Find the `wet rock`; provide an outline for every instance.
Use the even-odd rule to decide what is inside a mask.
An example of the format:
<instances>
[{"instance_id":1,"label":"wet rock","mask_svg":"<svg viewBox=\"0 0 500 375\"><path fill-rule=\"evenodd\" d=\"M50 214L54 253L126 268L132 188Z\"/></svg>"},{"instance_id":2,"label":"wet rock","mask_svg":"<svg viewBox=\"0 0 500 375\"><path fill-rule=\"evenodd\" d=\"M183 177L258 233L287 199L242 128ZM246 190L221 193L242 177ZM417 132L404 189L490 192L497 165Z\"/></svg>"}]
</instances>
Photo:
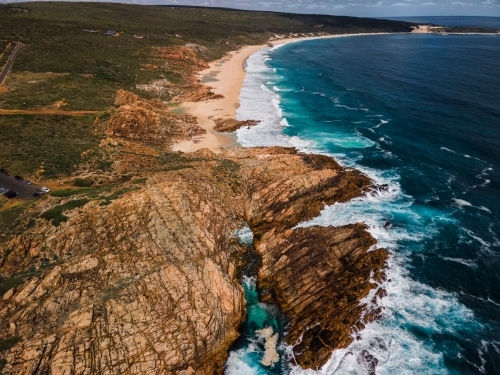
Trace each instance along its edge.
<instances>
[{"instance_id":1,"label":"wet rock","mask_svg":"<svg viewBox=\"0 0 500 375\"><path fill-rule=\"evenodd\" d=\"M369 310L360 301L385 280L384 269L386 265L387 251L383 249L370 250L376 242L361 223L340 227L318 227L294 228L297 224L317 216L325 205L349 200L368 191L371 185L371 180L358 171L345 169L327 156L302 154L293 149L275 147L268 148L242 149L227 151L226 155L238 159L242 166L246 219L254 234L254 242L257 252L262 256L262 266L258 274L259 287L267 291L267 299L274 298L289 318L291 325L286 337L287 343L294 346L294 360L304 368L318 368L327 362L333 350L347 347L353 340L353 333L364 328L364 324L380 316L382 309Z\"/></svg>"},{"instance_id":2,"label":"wet rock","mask_svg":"<svg viewBox=\"0 0 500 375\"><path fill-rule=\"evenodd\" d=\"M260 121L254 120L250 120L240 121L230 118L225 119L221 118L216 118L218 119L214 119L215 127L214 125L214 130L218 132L233 132L243 127L247 127L247 129L260 123Z\"/></svg>"}]
</instances>

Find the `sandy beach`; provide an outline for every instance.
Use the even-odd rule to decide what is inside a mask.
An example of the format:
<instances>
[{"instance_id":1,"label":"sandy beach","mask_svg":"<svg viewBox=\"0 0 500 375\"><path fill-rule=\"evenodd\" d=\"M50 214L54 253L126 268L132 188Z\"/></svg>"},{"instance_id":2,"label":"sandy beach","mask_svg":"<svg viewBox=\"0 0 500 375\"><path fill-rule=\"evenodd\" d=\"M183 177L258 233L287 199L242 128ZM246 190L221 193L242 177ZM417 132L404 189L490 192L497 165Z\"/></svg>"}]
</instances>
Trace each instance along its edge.
<instances>
[{"instance_id":1,"label":"sandy beach","mask_svg":"<svg viewBox=\"0 0 500 375\"><path fill-rule=\"evenodd\" d=\"M183 112L188 113L198 118L199 125L207 130L206 134L191 140L179 142L172 147L173 151L192 152L205 148L220 154L221 149L238 144L234 134L217 133L213 130L215 118L234 118L236 111L239 107L239 96L246 72L244 66L246 59L252 54L265 47L274 46L309 39L335 38L349 36L376 35L374 34L347 34L345 35L333 35L279 39L271 41L267 44L247 46L237 51L229 53L220 60L211 63L209 68L199 73L199 77L202 83L212 87L214 93L223 95L224 99L219 99L197 102L185 102L179 107Z\"/></svg>"},{"instance_id":2,"label":"sandy beach","mask_svg":"<svg viewBox=\"0 0 500 375\"><path fill-rule=\"evenodd\" d=\"M197 117L199 125L208 131L208 133L193 140L180 142L173 146L173 150L188 152L192 152L203 148L207 148L215 152L220 152L220 149L237 143L234 135L218 133L213 130L214 125L213 118L231 118L235 116L236 111L239 106L239 94L243 84L245 74L244 65L245 60L252 54L266 45L257 45L253 46L247 46L237 51L228 54L221 60L211 63L209 68L199 73L202 82L212 87L214 93L224 95L223 99L210 100L199 102L185 102L179 107L185 112Z\"/></svg>"}]
</instances>

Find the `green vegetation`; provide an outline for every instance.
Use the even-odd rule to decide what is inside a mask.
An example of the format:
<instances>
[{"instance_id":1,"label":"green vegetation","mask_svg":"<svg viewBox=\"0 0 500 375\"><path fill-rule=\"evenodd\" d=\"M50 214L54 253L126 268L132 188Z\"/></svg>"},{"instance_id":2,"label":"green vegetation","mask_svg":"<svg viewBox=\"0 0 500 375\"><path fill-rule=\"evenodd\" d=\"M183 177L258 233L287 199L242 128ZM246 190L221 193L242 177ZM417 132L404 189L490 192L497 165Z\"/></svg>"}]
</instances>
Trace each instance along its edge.
<instances>
[{"instance_id":1,"label":"green vegetation","mask_svg":"<svg viewBox=\"0 0 500 375\"><path fill-rule=\"evenodd\" d=\"M55 107L67 110L104 110L113 104L116 91L121 88L135 92L144 97L150 98L155 95L135 88L137 84L149 83L157 79L166 79L175 84L185 83L184 75L193 61L183 61L173 64L158 56L157 48L183 46L189 43L204 46L198 48L200 57L206 61L211 61L243 45L262 43L275 33L308 32L344 33L393 31L410 31L410 23L360 18L314 15L302 15L193 7L136 6L131 4L47 2L29 2L18 4L0 4L0 51L10 43L9 51L13 49L16 41L22 44L6 84L12 90L0 94L0 109L50 108ZM18 174L31 175L38 171L43 178L57 178L71 174L82 161L80 157L83 151L96 148L100 139L93 131L94 117L76 117L49 115L0 115L0 165ZM101 161L94 161L94 169L109 170L111 162L104 155ZM109 28L121 33L116 38L103 35ZM178 163L164 168L177 169L188 167L188 163ZM154 69L143 69L146 64L153 65ZM140 40L133 35L147 35Z\"/></svg>"},{"instance_id":2,"label":"green vegetation","mask_svg":"<svg viewBox=\"0 0 500 375\"><path fill-rule=\"evenodd\" d=\"M84 188L80 189L66 189L54 191L51 194L52 196L57 197L63 198L64 197L70 197L75 195L90 194L94 194L99 192L99 188Z\"/></svg>"},{"instance_id":3,"label":"green vegetation","mask_svg":"<svg viewBox=\"0 0 500 375\"><path fill-rule=\"evenodd\" d=\"M43 218L50 221L55 226L59 226L63 222L67 221L69 218L63 214L63 212L69 210L84 206L84 205L90 201L87 199L80 199L74 200L69 201L64 204L56 206L44 212L41 216Z\"/></svg>"},{"instance_id":4,"label":"green vegetation","mask_svg":"<svg viewBox=\"0 0 500 375\"><path fill-rule=\"evenodd\" d=\"M191 7L140 6L125 4L49 2L30 2L14 5L0 5L0 34L4 40L21 42L24 46L17 55L11 79L15 90L0 96L0 108L23 108L48 106L64 98L68 104L64 108L71 109L100 110L112 104L116 89L123 88L135 91L135 85L162 78L178 83L183 82L182 71L168 66L161 66L156 70L141 70L141 64L154 62L153 47L182 46L188 43L200 44L207 48L201 56L208 61L221 57L227 52L245 44L264 43L273 33L308 32L346 33L390 31L409 31L410 23L362 18L291 14ZM109 28L121 33L117 38L103 35ZM24 80L22 75L26 72L40 76ZM133 35L148 35L140 40ZM83 31L91 29L99 31L95 33ZM46 73L56 73L50 77Z\"/></svg>"},{"instance_id":5,"label":"green vegetation","mask_svg":"<svg viewBox=\"0 0 500 375\"><path fill-rule=\"evenodd\" d=\"M146 183L148 179L146 178L139 178L132 180L131 183L136 184L144 184Z\"/></svg>"},{"instance_id":6,"label":"green vegetation","mask_svg":"<svg viewBox=\"0 0 500 375\"><path fill-rule=\"evenodd\" d=\"M0 340L0 351L5 351L11 348L17 343L21 340L20 339L19 337L11 337L13 338L1 339Z\"/></svg>"},{"instance_id":7,"label":"green vegetation","mask_svg":"<svg viewBox=\"0 0 500 375\"><path fill-rule=\"evenodd\" d=\"M0 280L0 296L3 296L7 291L20 285L24 282L24 278L19 276L15 277L12 277L4 280Z\"/></svg>"},{"instance_id":8,"label":"green vegetation","mask_svg":"<svg viewBox=\"0 0 500 375\"><path fill-rule=\"evenodd\" d=\"M8 238L13 234L21 234L24 230L20 224L25 218L24 213L34 202L29 202L24 204L18 205L11 208L0 211L0 243L4 241Z\"/></svg>"},{"instance_id":9,"label":"green vegetation","mask_svg":"<svg viewBox=\"0 0 500 375\"><path fill-rule=\"evenodd\" d=\"M89 187L93 186L94 182L92 180L86 179L85 179L78 178L74 180L73 184L78 187Z\"/></svg>"},{"instance_id":10,"label":"green vegetation","mask_svg":"<svg viewBox=\"0 0 500 375\"><path fill-rule=\"evenodd\" d=\"M0 163L2 167L21 175L30 175L43 168L41 175L46 178L56 178L60 176L69 175L80 161L81 153L86 150L97 146L100 139L93 132L94 116L84 117L79 117L48 115L12 115L0 116Z\"/></svg>"}]
</instances>

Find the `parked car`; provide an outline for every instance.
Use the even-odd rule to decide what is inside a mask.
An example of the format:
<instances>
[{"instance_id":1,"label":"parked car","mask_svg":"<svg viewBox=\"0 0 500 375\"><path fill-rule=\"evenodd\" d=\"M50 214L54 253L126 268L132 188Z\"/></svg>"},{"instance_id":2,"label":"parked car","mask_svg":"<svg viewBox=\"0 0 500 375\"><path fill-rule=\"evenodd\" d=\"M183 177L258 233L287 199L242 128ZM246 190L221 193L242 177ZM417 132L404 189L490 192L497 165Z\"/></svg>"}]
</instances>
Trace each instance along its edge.
<instances>
[{"instance_id":1,"label":"parked car","mask_svg":"<svg viewBox=\"0 0 500 375\"><path fill-rule=\"evenodd\" d=\"M29 180L24 180L25 183L29 185L30 185L33 183Z\"/></svg>"},{"instance_id":2,"label":"parked car","mask_svg":"<svg viewBox=\"0 0 500 375\"><path fill-rule=\"evenodd\" d=\"M8 191L8 192L4 194L7 198L11 199L17 197L19 195L18 192L11 190Z\"/></svg>"},{"instance_id":3,"label":"parked car","mask_svg":"<svg viewBox=\"0 0 500 375\"><path fill-rule=\"evenodd\" d=\"M17 175L13 177L15 178L15 179L19 181L23 181L23 178Z\"/></svg>"},{"instance_id":4,"label":"parked car","mask_svg":"<svg viewBox=\"0 0 500 375\"><path fill-rule=\"evenodd\" d=\"M2 168L1 170L0 168L0 173L5 175L9 175L8 174L6 170Z\"/></svg>"},{"instance_id":5,"label":"parked car","mask_svg":"<svg viewBox=\"0 0 500 375\"><path fill-rule=\"evenodd\" d=\"M50 191L51 190L46 187L41 187L43 188L39 189L45 193L49 193Z\"/></svg>"},{"instance_id":6,"label":"parked car","mask_svg":"<svg viewBox=\"0 0 500 375\"><path fill-rule=\"evenodd\" d=\"M44 193L36 192L34 194L33 192L33 196L37 198L41 197L43 194Z\"/></svg>"},{"instance_id":7,"label":"parked car","mask_svg":"<svg viewBox=\"0 0 500 375\"><path fill-rule=\"evenodd\" d=\"M8 192L8 189L6 189L2 187L0 187L0 194L4 194L4 193Z\"/></svg>"}]
</instances>

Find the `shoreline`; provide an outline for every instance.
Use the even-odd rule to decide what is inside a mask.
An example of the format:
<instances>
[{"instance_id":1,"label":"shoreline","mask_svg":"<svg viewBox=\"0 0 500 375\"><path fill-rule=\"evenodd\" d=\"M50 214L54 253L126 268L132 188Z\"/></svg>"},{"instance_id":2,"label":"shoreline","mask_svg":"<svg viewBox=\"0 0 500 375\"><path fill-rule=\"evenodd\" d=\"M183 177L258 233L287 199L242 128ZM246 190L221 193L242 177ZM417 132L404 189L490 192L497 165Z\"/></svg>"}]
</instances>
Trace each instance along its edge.
<instances>
[{"instance_id":1,"label":"shoreline","mask_svg":"<svg viewBox=\"0 0 500 375\"><path fill-rule=\"evenodd\" d=\"M213 130L215 124L213 118L235 118L236 112L240 106L239 97L246 73L245 66L246 60L253 54L264 48L276 48L286 44L310 40L339 38L357 36L371 36L401 34L431 34L440 35L431 31L428 26L419 25L420 28L408 33L365 33L328 35L309 37L299 37L278 39L270 41L266 44L245 46L238 50L230 52L219 60L210 63L208 68L198 73L201 83L211 87L213 92L224 96L224 98L197 102L183 102L179 107L180 111L193 115L198 119L198 124L207 131L207 133L189 140L178 142L172 146L172 151L193 152L205 148L219 154L222 149L233 146L239 146L235 133L220 133Z\"/></svg>"},{"instance_id":2,"label":"shoreline","mask_svg":"<svg viewBox=\"0 0 500 375\"><path fill-rule=\"evenodd\" d=\"M175 144L172 148L174 151L193 152L203 148L207 148L214 152L219 153L222 148L237 145L235 134L225 133L218 133L213 130L214 124L213 118L234 118L236 111L239 106L239 97L246 72L244 68L244 63L249 56L267 46L265 45L255 45L244 47L237 51L231 52L221 59L211 63L209 68L198 73L200 80L205 84L212 87L212 92L225 96L221 99L215 99L198 102L185 102L180 105L179 109L198 118L198 124L208 132L191 140L183 141ZM203 82L204 78L208 78L209 82Z\"/></svg>"},{"instance_id":3,"label":"shoreline","mask_svg":"<svg viewBox=\"0 0 500 375\"><path fill-rule=\"evenodd\" d=\"M214 93L223 95L225 98L196 102L183 102L178 108L183 112L195 116L198 120L198 124L208 132L191 140L178 142L172 146L172 151L191 152L206 148L216 153L220 153L222 149L233 146L239 146L235 133L220 133L213 130L215 124L213 118L235 118L236 110L240 107L239 97L246 73L245 66L246 60L253 54L264 48L269 47L273 48L287 44L306 40L325 39L353 36L388 35L396 33L361 33L357 34L348 34L328 35L313 37L284 38L270 41L266 44L246 46L238 50L229 53L221 59L210 63L210 67L198 73L201 83L211 87ZM203 82L204 78L208 81Z\"/></svg>"}]
</instances>

